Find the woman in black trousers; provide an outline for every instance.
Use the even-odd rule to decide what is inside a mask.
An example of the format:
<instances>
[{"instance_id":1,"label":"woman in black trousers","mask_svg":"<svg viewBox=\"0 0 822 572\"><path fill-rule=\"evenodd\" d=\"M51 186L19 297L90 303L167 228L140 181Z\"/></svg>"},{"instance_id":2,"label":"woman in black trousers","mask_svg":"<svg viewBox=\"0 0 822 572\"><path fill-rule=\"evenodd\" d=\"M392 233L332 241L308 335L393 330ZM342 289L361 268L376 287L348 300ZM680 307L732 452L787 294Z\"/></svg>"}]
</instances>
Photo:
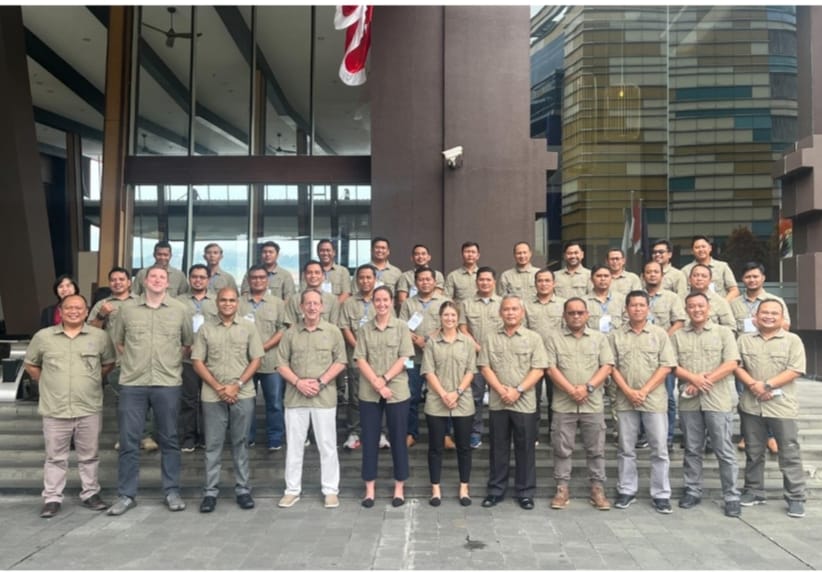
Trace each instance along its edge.
<instances>
[{"instance_id":1,"label":"woman in black trousers","mask_svg":"<svg viewBox=\"0 0 822 572\"><path fill-rule=\"evenodd\" d=\"M428 465L432 492L429 504L436 507L441 504L441 491L440 482L444 439L449 418L453 425L458 461L460 483L459 492L460 503L464 506L470 506L469 486L472 456L470 440L475 408L471 387L476 369L476 353L473 340L458 330L459 313L456 305L448 300L440 308L441 330L426 343L420 372L427 379L428 393L424 409L429 433Z\"/></svg>"}]
</instances>

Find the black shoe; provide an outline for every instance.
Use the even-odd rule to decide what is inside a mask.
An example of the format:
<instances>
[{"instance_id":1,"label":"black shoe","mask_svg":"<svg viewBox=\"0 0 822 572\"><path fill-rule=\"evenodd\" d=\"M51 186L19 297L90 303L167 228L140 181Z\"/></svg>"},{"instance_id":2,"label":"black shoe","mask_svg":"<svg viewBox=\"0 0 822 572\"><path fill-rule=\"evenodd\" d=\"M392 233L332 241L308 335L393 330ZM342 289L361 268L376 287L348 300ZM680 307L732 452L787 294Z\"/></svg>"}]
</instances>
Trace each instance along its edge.
<instances>
[{"instance_id":1,"label":"black shoe","mask_svg":"<svg viewBox=\"0 0 822 572\"><path fill-rule=\"evenodd\" d=\"M679 500L678 507L685 509L689 509L701 503L701 498L695 496L690 494L687 494Z\"/></svg>"},{"instance_id":2,"label":"black shoe","mask_svg":"<svg viewBox=\"0 0 822 572\"><path fill-rule=\"evenodd\" d=\"M373 498L364 498L361 502L361 506L365 508L370 508L374 507L375 502Z\"/></svg>"},{"instance_id":3,"label":"black shoe","mask_svg":"<svg viewBox=\"0 0 822 572\"><path fill-rule=\"evenodd\" d=\"M236 497L236 501L240 508L245 509L253 509L255 505L253 498L250 494L246 493L247 494L241 494Z\"/></svg>"},{"instance_id":4,"label":"black shoe","mask_svg":"<svg viewBox=\"0 0 822 572\"><path fill-rule=\"evenodd\" d=\"M43 505L40 514L40 518L51 518L55 516L59 512L61 507L61 503L57 502L48 502Z\"/></svg>"},{"instance_id":5,"label":"black shoe","mask_svg":"<svg viewBox=\"0 0 822 572\"><path fill-rule=\"evenodd\" d=\"M205 496L202 501L199 510L202 513L210 513L214 511L216 507L217 502L217 498L213 496Z\"/></svg>"},{"instance_id":6,"label":"black shoe","mask_svg":"<svg viewBox=\"0 0 822 572\"><path fill-rule=\"evenodd\" d=\"M95 494L82 502L82 505L87 508L94 511L100 511L108 509L109 505L101 499L99 495Z\"/></svg>"},{"instance_id":7,"label":"black shoe","mask_svg":"<svg viewBox=\"0 0 822 572\"><path fill-rule=\"evenodd\" d=\"M648 448L649 446L648 439L643 436L638 439L635 445L636 450L637 449L641 449Z\"/></svg>"},{"instance_id":8,"label":"black shoe","mask_svg":"<svg viewBox=\"0 0 822 572\"><path fill-rule=\"evenodd\" d=\"M464 497L460 497L459 501L462 506L465 507L469 506L472 504L472 500L470 496L466 496Z\"/></svg>"},{"instance_id":9,"label":"black shoe","mask_svg":"<svg viewBox=\"0 0 822 572\"><path fill-rule=\"evenodd\" d=\"M441 504L441 498L436 496L432 496L429 501L429 505L433 507L439 507Z\"/></svg>"},{"instance_id":10,"label":"black shoe","mask_svg":"<svg viewBox=\"0 0 822 572\"><path fill-rule=\"evenodd\" d=\"M627 509L635 500L635 495L619 494L614 502L614 506L618 509Z\"/></svg>"},{"instance_id":11,"label":"black shoe","mask_svg":"<svg viewBox=\"0 0 822 572\"><path fill-rule=\"evenodd\" d=\"M392 500L392 506L396 508L404 505L405 501L406 500L402 497L394 497Z\"/></svg>"},{"instance_id":12,"label":"black shoe","mask_svg":"<svg viewBox=\"0 0 822 572\"><path fill-rule=\"evenodd\" d=\"M669 499L652 499L652 504L657 512L661 514L672 514L672 508Z\"/></svg>"},{"instance_id":13,"label":"black shoe","mask_svg":"<svg viewBox=\"0 0 822 572\"><path fill-rule=\"evenodd\" d=\"M489 495L482 501L482 507L489 508L493 507L503 500L503 496Z\"/></svg>"},{"instance_id":14,"label":"black shoe","mask_svg":"<svg viewBox=\"0 0 822 572\"><path fill-rule=\"evenodd\" d=\"M530 510L534 509L534 500L529 497L520 497L519 500L519 504L522 509L526 510Z\"/></svg>"},{"instance_id":15,"label":"black shoe","mask_svg":"<svg viewBox=\"0 0 822 572\"><path fill-rule=\"evenodd\" d=\"M724 507L724 512L725 516L733 518L739 518L741 515L741 506L739 501L726 501Z\"/></svg>"}]
</instances>

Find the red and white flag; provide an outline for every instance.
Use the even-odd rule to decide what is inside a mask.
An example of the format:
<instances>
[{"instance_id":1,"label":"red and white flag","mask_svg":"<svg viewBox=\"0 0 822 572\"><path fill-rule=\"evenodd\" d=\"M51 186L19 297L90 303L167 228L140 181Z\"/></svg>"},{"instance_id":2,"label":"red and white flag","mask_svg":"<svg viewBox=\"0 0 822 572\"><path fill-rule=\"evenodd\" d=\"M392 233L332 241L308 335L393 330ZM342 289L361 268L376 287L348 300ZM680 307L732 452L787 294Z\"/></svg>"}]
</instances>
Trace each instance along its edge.
<instances>
[{"instance_id":1,"label":"red and white flag","mask_svg":"<svg viewBox=\"0 0 822 572\"><path fill-rule=\"evenodd\" d=\"M634 254L638 253L642 247L643 222L642 217L642 209L641 200L636 200L634 192L631 190L631 204L630 209L626 209L625 216L625 223L622 241L622 250L627 256L632 249Z\"/></svg>"},{"instance_id":2,"label":"red and white flag","mask_svg":"<svg viewBox=\"0 0 822 572\"><path fill-rule=\"evenodd\" d=\"M362 85L366 80L366 63L370 46L371 36L371 22L373 11L373 6L359 5L361 6L338 6L335 13L334 25L337 30L346 29L345 54L339 70L339 76L346 85L353 86Z\"/></svg>"}]
</instances>

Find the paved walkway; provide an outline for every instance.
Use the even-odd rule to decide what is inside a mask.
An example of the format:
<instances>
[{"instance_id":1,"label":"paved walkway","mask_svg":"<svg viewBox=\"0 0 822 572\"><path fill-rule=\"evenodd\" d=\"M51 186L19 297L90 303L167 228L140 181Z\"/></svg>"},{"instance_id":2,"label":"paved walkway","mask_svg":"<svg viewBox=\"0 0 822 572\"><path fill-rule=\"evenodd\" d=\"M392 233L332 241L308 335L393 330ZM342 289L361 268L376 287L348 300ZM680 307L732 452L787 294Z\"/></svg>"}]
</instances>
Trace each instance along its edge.
<instances>
[{"instance_id":1,"label":"paved walkway","mask_svg":"<svg viewBox=\"0 0 822 572\"><path fill-rule=\"evenodd\" d=\"M156 498L140 497L136 508L117 519L83 509L76 499L67 498L60 514L51 520L39 519L40 498L17 496L0 498L0 568L8 569L512 569L822 569L822 502L808 501L804 520L785 517L785 503L774 498L766 505L744 509L740 520L725 518L717 504L707 501L688 512L674 507L673 515L657 515L645 500L626 509L600 513L578 499L565 511L551 511L543 498L532 512L523 511L509 499L492 509L483 509L478 502L466 509L449 497L435 510L425 500L411 499L401 508L390 507L390 498L380 498L375 509L362 509L357 500L343 497L340 509L323 509L319 498L305 497L292 509L278 509L274 498L258 498L257 508L244 512L229 498L221 498L215 513L204 516L197 511L199 499L190 499L187 511L171 514Z\"/></svg>"}]
</instances>

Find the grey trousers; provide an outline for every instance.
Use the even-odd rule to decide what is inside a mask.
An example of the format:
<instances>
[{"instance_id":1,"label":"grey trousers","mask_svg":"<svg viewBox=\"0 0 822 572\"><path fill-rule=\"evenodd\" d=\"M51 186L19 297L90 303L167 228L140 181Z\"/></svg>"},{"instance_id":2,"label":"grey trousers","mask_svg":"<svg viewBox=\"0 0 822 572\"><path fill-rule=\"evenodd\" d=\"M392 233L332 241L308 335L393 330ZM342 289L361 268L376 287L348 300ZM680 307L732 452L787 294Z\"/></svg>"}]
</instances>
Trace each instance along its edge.
<instances>
[{"instance_id":1,"label":"grey trousers","mask_svg":"<svg viewBox=\"0 0 822 572\"><path fill-rule=\"evenodd\" d=\"M649 445L651 465L651 476L650 491L652 499L669 499L671 495L669 476L670 464L667 447L667 412L650 412L629 410L617 412L619 426L618 477L617 491L621 494L634 495L638 492L638 475L635 448L641 421L644 425Z\"/></svg>"},{"instance_id":2,"label":"grey trousers","mask_svg":"<svg viewBox=\"0 0 822 572\"><path fill-rule=\"evenodd\" d=\"M249 481L248 435L254 410L255 398L247 398L230 405L224 402L202 402L205 437L205 461L206 479L203 496L218 496L222 455L227 428L231 444L235 479L235 495L251 493Z\"/></svg>"},{"instance_id":3,"label":"grey trousers","mask_svg":"<svg viewBox=\"0 0 822 572\"><path fill-rule=\"evenodd\" d=\"M684 485L685 493L698 498L702 497L703 475L703 460L706 437L706 429L719 464L720 480L724 501L739 501L740 494L736 484L738 476L738 467L734 445L732 441L733 412L703 411L685 411L679 410L679 414L685 447L683 466L684 470Z\"/></svg>"},{"instance_id":4,"label":"grey trousers","mask_svg":"<svg viewBox=\"0 0 822 572\"><path fill-rule=\"evenodd\" d=\"M554 475L557 485L566 484L570 481L572 470L572 457L575 446L576 431L579 426L585 450L589 478L592 484L605 482L606 478L604 453L606 429L604 412L594 413L564 413L554 411L552 419L552 436Z\"/></svg>"},{"instance_id":5,"label":"grey trousers","mask_svg":"<svg viewBox=\"0 0 822 572\"><path fill-rule=\"evenodd\" d=\"M741 412L743 435L746 445L745 489L764 497L764 475L766 448L769 428L773 433L779 447L778 458L779 467L782 474L786 500L806 501L806 486L798 438L798 426L795 419L788 419L757 416Z\"/></svg>"}]
</instances>

